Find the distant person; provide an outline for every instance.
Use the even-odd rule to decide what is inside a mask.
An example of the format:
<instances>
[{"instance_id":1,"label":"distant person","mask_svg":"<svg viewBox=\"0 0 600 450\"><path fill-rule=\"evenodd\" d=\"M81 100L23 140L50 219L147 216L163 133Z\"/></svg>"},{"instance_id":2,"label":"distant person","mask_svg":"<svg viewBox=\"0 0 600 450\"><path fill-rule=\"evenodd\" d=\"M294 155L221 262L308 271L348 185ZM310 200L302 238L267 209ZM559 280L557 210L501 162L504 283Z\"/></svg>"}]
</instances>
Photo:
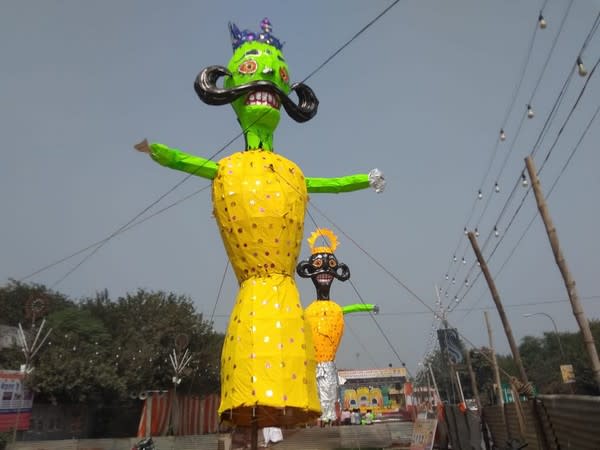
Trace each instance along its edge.
<instances>
[{"instance_id":1,"label":"distant person","mask_svg":"<svg viewBox=\"0 0 600 450\"><path fill-rule=\"evenodd\" d=\"M354 409L351 415L353 425L360 425L361 423L361 414L359 409Z\"/></svg>"},{"instance_id":2,"label":"distant person","mask_svg":"<svg viewBox=\"0 0 600 450\"><path fill-rule=\"evenodd\" d=\"M364 422L366 425L370 425L373 424L374 415L371 409L367 409L366 413L364 417Z\"/></svg>"},{"instance_id":3,"label":"distant person","mask_svg":"<svg viewBox=\"0 0 600 450\"><path fill-rule=\"evenodd\" d=\"M349 409L345 408L341 413L341 418L340 416L341 424L344 425L350 425L351 423L351 413Z\"/></svg>"}]
</instances>

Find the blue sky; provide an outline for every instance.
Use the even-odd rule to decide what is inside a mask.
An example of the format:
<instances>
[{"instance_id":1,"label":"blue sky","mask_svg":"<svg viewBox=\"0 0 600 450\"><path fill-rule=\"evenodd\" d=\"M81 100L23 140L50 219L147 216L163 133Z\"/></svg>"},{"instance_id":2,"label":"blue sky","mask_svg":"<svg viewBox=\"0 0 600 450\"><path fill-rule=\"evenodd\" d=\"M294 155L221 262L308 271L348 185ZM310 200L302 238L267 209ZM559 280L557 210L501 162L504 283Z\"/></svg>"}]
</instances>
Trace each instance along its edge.
<instances>
[{"instance_id":1,"label":"blue sky","mask_svg":"<svg viewBox=\"0 0 600 450\"><path fill-rule=\"evenodd\" d=\"M461 231L478 227L481 245L497 225L503 239L489 262L500 292L517 338L551 329L551 323L542 316L523 318L522 314L542 311L552 315L562 331L578 329L539 216L517 246L536 210L532 194L527 197L507 233L503 233L527 189L520 187L508 203L509 194L524 168L523 158L534 149L537 167L553 149L540 177L546 193L557 178L572 150L577 150L547 201L588 318L599 318L600 216L596 200L600 191L598 143L600 128L595 120L581 143L577 144L600 101L600 81L595 73L568 122L567 116L586 80L574 74L556 114L544 133L544 126L599 11L598 2L522 1L486 2L459 0L453 2L401 1L306 82L320 98L319 113L309 123L299 124L284 115L275 136L275 150L296 162L307 176L337 176L380 168L388 181L387 191L312 196L304 228L307 236L318 226L340 227L337 257L351 268L353 284L336 282L331 295L340 305L366 301L381 305L378 324L394 347L393 351L369 315L348 316L346 333L338 354L338 367L379 367L404 361L413 372L428 347L436 298L433 285L440 287L444 306L452 305L454 294L462 299L448 318L475 346L488 343L481 308L490 308L499 352L509 351L482 276L464 297L464 279L475 278L474 256ZM0 170L0 204L2 208L0 279L21 278L110 235L180 182L185 175L161 167L131 147L144 137L208 158L239 133L231 107L208 106L199 101L191 86L198 72L207 65L226 64L231 54L227 21L255 30L264 16L271 18L273 33L283 41L292 81L301 81L391 2L331 1L178 2L140 1L25 1L6 2L0 20L2 60L0 100L3 146ZM76 300L106 288L113 298L139 288L171 291L189 296L208 318L215 308L215 328L224 331L237 287L232 273L227 274L221 296L216 298L227 260L211 213L210 190L206 190L114 238L60 282L86 252L26 280L53 286ZM209 183L192 177L179 186L148 213L178 201ZM582 56L589 71L600 55L600 37L594 33ZM313 300L314 288L308 280L297 280L305 306ZM534 32L541 7L549 27ZM243 149L243 139L238 139L219 155ZM528 102L536 110L534 119L523 119ZM492 236L483 253L487 258L498 240ZM508 140L498 143L499 128L504 127ZM305 242L301 258L311 252ZM480 188L485 198L476 200Z\"/></svg>"}]
</instances>

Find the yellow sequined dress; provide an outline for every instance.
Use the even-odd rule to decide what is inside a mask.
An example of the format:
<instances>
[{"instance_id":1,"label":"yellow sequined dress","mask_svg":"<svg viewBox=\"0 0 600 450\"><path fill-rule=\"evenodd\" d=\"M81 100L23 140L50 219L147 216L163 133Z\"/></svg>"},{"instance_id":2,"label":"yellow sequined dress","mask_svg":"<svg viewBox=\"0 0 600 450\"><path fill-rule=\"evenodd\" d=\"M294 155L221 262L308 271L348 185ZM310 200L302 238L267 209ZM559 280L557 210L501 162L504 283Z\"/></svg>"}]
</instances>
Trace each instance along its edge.
<instances>
[{"instance_id":1,"label":"yellow sequined dress","mask_svg":"<svg viewBox=\"0 0 600 450\"><path fill-rule=\"evenodd\" d=\"M213 197L214 213L227 253L240 285L225 337L221 365L221 402L219 410L222 417L238 425L250 425L253 416L257 418L259 427L307 422L320 416L320 407L316 383L314 349L309 326L305 325L304 313L294 279L295 267L301 246L307 194L304 175L296 164L277 154L268 151L251 150L232 154L219 161L217 174L213 181Z\"/></svg>"}]
</instances>

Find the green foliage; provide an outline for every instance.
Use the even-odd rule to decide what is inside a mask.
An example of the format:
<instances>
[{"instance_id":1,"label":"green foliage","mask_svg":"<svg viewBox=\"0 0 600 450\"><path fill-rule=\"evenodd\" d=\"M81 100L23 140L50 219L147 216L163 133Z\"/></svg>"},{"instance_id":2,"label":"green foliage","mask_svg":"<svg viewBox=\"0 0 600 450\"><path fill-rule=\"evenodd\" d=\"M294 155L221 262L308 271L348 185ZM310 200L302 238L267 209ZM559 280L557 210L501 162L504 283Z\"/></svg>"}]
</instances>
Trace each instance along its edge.
<instances>
[{"instance_id":1,"label":"green foliage","mask_svg":"<svg viewBox=\"0 0 600 450\"><path fill-rule=\"evenodd\" d=\"M20 323L30 325L33 321L39 322L40 318L52 312L74 304L67 297L61 294L50 290L43 285L22 283L11 279L8 284L4 286L0 286L0 310L2 313L0 316L0 324L13 326L17 326ZM40 299L41 303L37 303Z\"/></svg>"},{"instance_id":2,"label":"green foliage","mask_svg":"<svg viewBox=\"0 0 600 450\"><path fill-rule=\"evenodd\" d=\"M442 400L448 401L454 403L458 401L458 395L455 388L452 384L451 372L447 360L438 349L426 360L425 365L430 366L434 374L435 380ZM420 371L417 377L419 381L420 385L427 386L427 380L424 371Z\"/></svg>"},{"instance_id":3,"label":"green foliage","mask_svg":"<svg viewBox=\"0 0 600 450\"><path fill-rule=\"evenodd\" d=\"M543 337L537 338L529 336L524 337L519 348L529 379L537 388L541 394L571 393L571 387L563 383L560 370L560 364L572 364L574 369L576 381L573 387L577 394L588 395L599 395L600 391L594 378L587 352L580 333L561 332L557 334L553 332L546 332ZM597 349L600 349L600 320L591 320L590 326Z\"/></svg>"},{"instance_id":4,"label":"green foliage","mask_svg":"<svg viewBox=\"0 0 600 450\"><path fill-rule=\"evenodd\" d=\"M84 304L87 309L102 311L103 321L112 328L114 337L112 357L122 377L126 380L127 387L132 393L150 389L165 389L171 387L172 369L169 358L174 348L176 339L187 340L190 351L195 355L193 362L183 378L183 383L180 389L192 389L196 392L214 391L214 386L218 385L218 369L223 336L214 332L211 325L203 320L202 315L196 314L190 298L162 292L148 292L141 290L133 295L129 294L114 303L109 303L103 298L90 299Z\"/></svg>"},{"instance_id":5,"label":"green foliage","mask_svg":"<svg viewBox=\"0 0 600 450\"><path fill-rule=\"evenodd\" d=\"M54 399L71 402L101 401L103 395L111 395L124 396L126 386L108 357L112 338L104 324L89 312L79 306L72 306L50 314L47 319L53 331L45 348L40 353L40 357L30 378L31 385L36 392Z\"/></svg>"},{"instance_id":6,"label":"green foliage","mask_svg":"<svg viewBox=\"0 0 600 450\"><path fill-rule=\"evenodd\" d=\"M136 396L144 390L165 390L173 387L173 370L168 357L179 341L178 356L187 347L192 355L192 361L182 376L183 381L177 390L202 394L217 391L219 383L219 364L223 335L214 331L211 324L204 320L201 314L197 314L190 298L169 293L140 291L112 301L106 291L100 292L94 297L76 303L57 293L50 292L45 287L12 281L0 289L0 306L9 313L2 316L5 323L13 326L22 323L25 330L29 330L33 322L28 316L26 305L29 299L43 296L46 329L52 329L51 335L32 363L35 368L26 380L38 397L55 402L107 404L127 399L134 392ZM16 369L24 362L23 354L17 347L0 351L0 367ZM39 328L42 313L37 315L35 322Z\"/></svg>"},{"instance_id":7,"label":"green foliage","mask_svg":"<svg viewBox=\"0 0 600 450\"><path fill-rule=\"evenodd\" d=\"M12 432L0 432L0 450L4 450L9 442L11 442L12 438Z\"/></svg>"},{"instance_id":8,"label":"green foliage","mask_svg":"<svg viewBox=\"0 0 600 450\"><path fill-rule=\"evenodd\" d=\"M599 395L600 391L594 378L583 340L579 332L564 332L557 334L553 331L544 333L543 337L524 336L519 346L519 351L529 379L540 394L562 394ZM485 348L470 350L472 365L483 405L496 403L495 383L490 349ZM438 350L427 361L431 366L437 381L442 399L455 402L453 394L449 367ZM496 355L502 383L508 382L508 376L518 376L518 372L512 355ZM560 364L573 364L576 382L572 386L563 383L560 368ZM597 347L600 351L600 320L591 320L590 327ZM470 381L465 367L459 367L465 397L469 396ZM417 378L421 385L427 384L422 370Z\"/></svg>"},{"instance_id":9,"label":"green foliage","mask_svg":"<svg viewBox=\"0 0 600 450\"><path fill-rule=\"evenodd\" d=\"M19 370L20 365L24 363L23 352L17 347L13 347L11 348L3 348L0 352L0 368L4 369L13 370Z\"/></svg>"}]
</instances>

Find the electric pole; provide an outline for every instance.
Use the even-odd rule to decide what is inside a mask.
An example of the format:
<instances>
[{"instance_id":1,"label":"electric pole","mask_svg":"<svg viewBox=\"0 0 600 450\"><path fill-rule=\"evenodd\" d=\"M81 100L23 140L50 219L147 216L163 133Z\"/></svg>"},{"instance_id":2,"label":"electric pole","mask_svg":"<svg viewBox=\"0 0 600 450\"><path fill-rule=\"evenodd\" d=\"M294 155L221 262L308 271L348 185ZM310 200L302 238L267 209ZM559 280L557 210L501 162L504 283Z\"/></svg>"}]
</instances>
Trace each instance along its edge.
<instances>
[{"instance_id":1,"label":"electric pole","mask_svg":"<svg viewBox=\"0 0 600 450\"><path fill-rule=\"evenodd\" d=\"M525 160L527 170L529 174L537 205L545 227L556 262L562 275L575 318L579 326L588 355L592 366L592 370L598 387L600 387L600 362L592 333L590 329L589 324L582 307L577 293L575 280L572 277L561 249L560 247L556 229L551 219L545 199L541 190L541 184L532 158L529 155Z\"/></svg>"},{"instance_id":2,"label":"electric pole","mask_svg":"<svg viewBox=\"0 0 600 450\"><path fill-rule=\"evenodd\" d=\"M511 327L509 323L502 304L494 281L490 273L486 263L479 248L476 238L473 232L468 232L468 236L489 288L504 328L511 350L514 359L522 381L525 385L529 382L521 359L519 350L513 335Z\"/></svg>"}]
</instances>

